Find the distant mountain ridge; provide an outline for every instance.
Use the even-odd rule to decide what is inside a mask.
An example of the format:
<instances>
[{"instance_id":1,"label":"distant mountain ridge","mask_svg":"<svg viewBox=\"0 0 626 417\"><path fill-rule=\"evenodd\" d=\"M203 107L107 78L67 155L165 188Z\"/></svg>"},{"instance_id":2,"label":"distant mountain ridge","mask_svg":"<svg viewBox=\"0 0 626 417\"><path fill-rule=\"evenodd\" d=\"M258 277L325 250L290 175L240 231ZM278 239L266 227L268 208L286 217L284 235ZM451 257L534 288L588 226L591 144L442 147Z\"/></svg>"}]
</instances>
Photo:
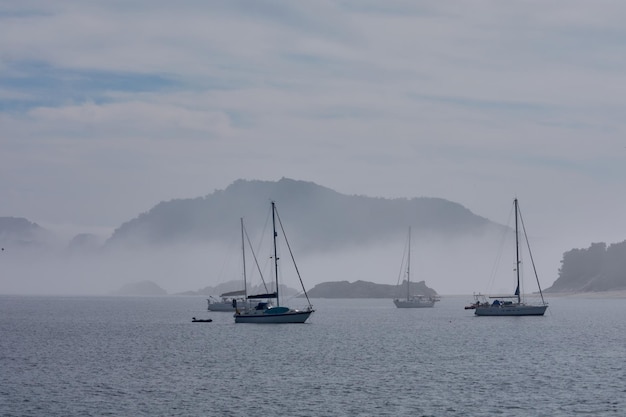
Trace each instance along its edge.
<instances>
[{"instance_id":1,"label":"distant mountain ridge","mask_svg":"<svg viewBox=\"0 0 626 417\"><path fill-rule=\"evenodd\" d=\"M230 235L238 226L240 217L245 217L247 230L258 232L267 219L270 201L276 201L284 219L289 221L290 234L305 236L303 249L331 248L351 244L360 244L404 231L410 225L419 232L450 236L483 233L487 230L505 227L475 214L461 205L441 198L420 197L391 199L342 194L311 182L283 178L278 181L237 180L223 190L218 190L203 197L170 200L158 203L151 209L120 225L103 244L110 247L125 243L141 245L165 245L182 241L221 241L224 235ZM0 217L0 243L4 242L22 246L43 245L55 236L52 232L24 218L14 217ZM101 245L96 236L86 233L80 233L65 245L72 251L87 250L91 252Z\"/></svg>"},{"instance_id":2,"label":"distant mountain ridge","mask_svg":"<svg viewBox=\"0 0 626 417\"><path fill-rule=\"evenodd\" d=\"M150 210L123 224L116 230L106 244L111 247L124 242L139 244L162 244L188 240L218 240L231 233L238 225L240 217L245 217L248 231L265 224L270 200L276 201L284 219L289 219L289 233L306 237L305 250L328 249L334 247L367 242L397 233L412 225L417 232L454 236L479 233L503 227L473 213L459 204L442 199L425 197L389 199L360 196L348 196L310 182L282 178L278 182L237 180L224 190L219 190L204 197L189 199L179 199L159 203Z\"/></svg>"},{"instance_id":3,"label":"distant mountain ridge","mask_svg":"<svg viewBox=\"0 0 626 417\"><path fill-rule=\"evenodd\" d=\"M226 263L236 251L240 219L244 218L247 232L259 251L261 243L266 243L271 225L270 202L276 200L280 217L301 267L305 262L314 262L306 267L309 274L307 285L319 284L321 277L347 279L370 277L384 280L391 278L388 269L379 264L382 270L375 272L371 269L357 272L364 263L360 263L359 256L387 256L409 227L413 227L415 237L446 250L447 244L478 239L488 240L505 227L474 214L462 205L444 199L423 197L391 199L342 194L311 182L283 178L277 181L237 180L223 190L217 190L203 197L170 200L158 203L151 209L122 224L106 239L87 233L78 233L71 239L57 238L54 246L44 239L32 239L32 243L40 243L35 254L33 244L18 251L18 244L11 240L3 253L13 271L10 291L26 292L69 288L74 292L88 293L93 287L109 292L129 282L148 278L174 294L208 284L222 283L224 277L239 276L235 263ZM351 259L354 266L341 273Z\"/></svg>"},{"instance_id":4,"label":"distant mountain ridge","mask_svg":"<svg viewBox=\"0 0 626 417\"><path fill-rule=\"evenodd\" d=\"M270 200L276 201L289 235L297 245L299 254L320 252L333 255L336 249L365 250L363 256L377 256L366 250L381 247L405 233L410 224L415 234L430 244L435 237L444 257L447 245L458 237L469 245L492 232L500 236L504 226L474 214L460 204L438 198L421 197L392 199L342 194L311 182L283 178L277 181L237 180L225 188L202 197L165 201L119 226L103 245L103 236L80 233L68 242L36 223L21 217L0 217L0 242L5 270L12 264L12 285L17 288L34 287L30 282L48 283L52 272L56 272L59 280L75 277L73 283L88 286L89 280L117 284L143 277L154 279L164 286L175 277L214 274L215 261L211 264L203 264L205 254L212 248L225 245L226 236L236 235L240 216L245 218L247 230L253 235L262 230L268 219ZM547 289L547 293L605 291L626 289L626 242L612 244L594 243L587 249L573 249L564 253L558 279ZM173 273L162 267L171 255L177 255L174 261L178 269ZM369 275L367 270L355 275L337 273L337 279L354 279ZM176 243L192 243L181 247L187 258L171 250ZM126 251L125 244L136 245L140 251ZM104 249L116 247L124 250L108 252ZM386 276L386 271L379 272L374 278ZM199 266L188 266L197 259ZM347 293L358 293L351 287ZM475 252L463 251L471 257ZM190 248L199 252L189 254ZM444 264L436 272L444 271Z\"/></svg>"}]
</instances>

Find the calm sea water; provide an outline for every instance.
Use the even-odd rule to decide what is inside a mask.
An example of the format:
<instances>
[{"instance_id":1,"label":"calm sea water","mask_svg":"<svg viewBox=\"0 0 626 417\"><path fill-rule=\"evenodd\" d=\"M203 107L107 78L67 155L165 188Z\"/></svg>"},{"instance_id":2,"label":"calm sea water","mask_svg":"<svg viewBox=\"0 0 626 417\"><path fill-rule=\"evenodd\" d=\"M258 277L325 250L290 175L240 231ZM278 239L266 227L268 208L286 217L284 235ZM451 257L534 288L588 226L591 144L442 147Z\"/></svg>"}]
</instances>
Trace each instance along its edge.
<instances>
[{"instance_id":1,"label":"calm sea water","mask_svg":"<svg viewBox=\"0 0 626 417\"><path fill-rule=\"evenodd\" d=\"M207 312L204 297L36 297L0 296L0 416L470 416L478 415L528 416L623 416L626 409L626 299L552 298L546 317L473 317L473 311L462 308L472 297L446 297L432 309L395 309L391 300L312 300L317 311L306 325L235 325L231 314ZM191 316L214 319L213 323L191 323Z\"/></svg>"}]
</instances>

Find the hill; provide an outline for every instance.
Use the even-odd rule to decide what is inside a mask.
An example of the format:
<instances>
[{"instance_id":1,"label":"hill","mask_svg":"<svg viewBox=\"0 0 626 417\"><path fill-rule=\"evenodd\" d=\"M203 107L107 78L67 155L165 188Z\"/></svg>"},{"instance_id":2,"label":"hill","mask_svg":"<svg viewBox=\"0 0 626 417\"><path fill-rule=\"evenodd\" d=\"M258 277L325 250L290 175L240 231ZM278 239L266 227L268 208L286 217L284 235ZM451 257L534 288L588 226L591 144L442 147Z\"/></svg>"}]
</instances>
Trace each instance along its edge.
<instances>
[{"instance_id":1,"label":"hill","mask_svg":"<svg viewBox=\"0 0 626 417\"><path fill-rule=\"evenodd\" d=\"M347 281L333 282L326 282L318 284L308 292L309 298L395 298L404 296L406 289L406 281L402 282L401 289L397 285L379 284L360 280L352 283ZM431 296L437 295L437 292L426 286L424 281L419 282L412 282L410 286L410 293Z\"/></svg>"},{"instance_id":2,"label":"hill","mask_svg":"<svg viewBox=\"0 0 626 417\"><path fill-rule=\"evenodd\" d=\"M249 231L255 233L266 223L270 200L276 200L281 212L298 218L298 222L289 222L290 235L303 236L301 250L327 250L348 245L366 243L396 234L412 224L417 233L431 233L443 236L456 236L478 234L501 227L493 222L474 214L459 204L442 199L425 197L390 199L344 195L313 183L284 178L276 182L238 180L224 190L219 190L204 197L189 199L178 199L160 203L151 209L117 228L106 244L110 246L126 243L145 245L159 245L193 240L206 241L218 241L238 227L239 218L244 217ZM286 214L284 220L289 221Z\"/></svg>"},{"instance_id":3,"label":"hill","mask_svg":"<svg viewBox=\"0 0 626 417\"><path fill-rule=\"evenodd\" d=\"M573 292L589 292L622 290L626 289L626 241L619 243L615 243L608 246L603 242L591 244L589 248L583 249L573 249L564 253L558 278L550 288L546 289L546 293Z\"/></svg>"},{"instance_id":4,"label":"hill","mask_svg":"<svg viewBox=\"0 0 626 417\"><path fill-rule=\"evenodd\" d=\"M0 217L0 246L5 247L9 247L21 249L36 248L49 244L53 237L52 233L39 225L21 217Z\"/></svg>"}]
</instances>

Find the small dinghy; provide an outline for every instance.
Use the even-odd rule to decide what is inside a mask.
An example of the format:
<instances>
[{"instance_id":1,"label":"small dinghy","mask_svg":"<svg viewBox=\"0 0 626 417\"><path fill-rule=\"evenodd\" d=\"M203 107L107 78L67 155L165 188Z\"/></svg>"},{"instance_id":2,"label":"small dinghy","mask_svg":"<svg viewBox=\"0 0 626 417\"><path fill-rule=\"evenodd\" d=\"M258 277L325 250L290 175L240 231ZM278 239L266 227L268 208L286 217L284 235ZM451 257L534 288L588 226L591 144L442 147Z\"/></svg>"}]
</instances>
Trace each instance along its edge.
<instances>
[{"instance_id":1,"label":"small dinghy","mask_svg":"<svg viewBox=\"0 0 626 417\"><path fill-rule=\"evenodd\" d=\"M212 322L212 319L197 319L194 317L192 317L192 322Z\"/></svg>"}]
</instances>

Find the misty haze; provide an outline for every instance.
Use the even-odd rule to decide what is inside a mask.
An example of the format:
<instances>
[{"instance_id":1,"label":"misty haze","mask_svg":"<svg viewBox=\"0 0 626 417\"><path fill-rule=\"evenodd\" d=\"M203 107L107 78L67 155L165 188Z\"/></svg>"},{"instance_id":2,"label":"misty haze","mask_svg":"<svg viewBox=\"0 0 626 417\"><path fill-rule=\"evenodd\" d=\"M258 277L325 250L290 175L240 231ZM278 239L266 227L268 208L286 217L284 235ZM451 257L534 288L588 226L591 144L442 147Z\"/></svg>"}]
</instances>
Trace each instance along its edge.
<instances>
[{"instance_id":1,"label":"misty haze","mask_svg":"<svg viewBox=\"0 0 626 417\"><path fill-rule=\"evenodd\" d=\"M4 291L9 293L56 294L106 294L134 281L151 280L171 294L194 290L242 278L240 253L239 216L244 218L253 242L261 242L263 227L267 228L268 201L273 197L280 203L286 227L308 288L323 282L364 280L384 284L397 284L406 228L414 225L414 280L422 281L442 295L470 293L487 280L483 277L490 272L503 227L473 214L459 205L448 201L428 198L387 200L343 195L312 183L283 179L277 182L238 181L226 189L200 198L164 202L121 225L108 239L81 233L68 244L54 239L51 232L39 230L48 237L43 241L37 236L30 236L31 242L5 241L4 265L7 271ZM270 251L264 248L256 255L263 261L269 259ZM284 283L294 287L297 281Z\"/></svg>"},{"instance_id":2,"label":"misty haze","mask_svg":"<svg viewBox=\"0 0 626 417\"><path fill-rule=\"evenodd\" d=\"M149 280L170 294L190 292L242 279L239 219L244 217L252 242L260 242L268 224L268 202L273 198L279 202L298 262L308 289L318 284L331 281L367 281L382 284L397 284L407 226L414 227L413 281L421 281L440 294L469 294L480 292L510 293L514 288L514 260L511 248L513 234L509 224L500 224L474 214L457 203L433 198L386 199L344 195L316 184L284 178L276 182L238 180L227 188L203 197L163 202L121 225L109 237L80 233L68 243L52 232L23 220L5 221L6 230L3 234L3 292L27 294L110 294L129 284ZM539 267L544 290L557 279L557 269L542 271L541 266L555 264L545 262L545 243L538 239ZM295 275L285 272L284 286L298 287ZM267 264L270 256L269 248L258 249L257 256ZM526 293L537 292L536 284L528 279ZM20 226L11 233L8 224Z\"/></svg>"}]
</instances>

